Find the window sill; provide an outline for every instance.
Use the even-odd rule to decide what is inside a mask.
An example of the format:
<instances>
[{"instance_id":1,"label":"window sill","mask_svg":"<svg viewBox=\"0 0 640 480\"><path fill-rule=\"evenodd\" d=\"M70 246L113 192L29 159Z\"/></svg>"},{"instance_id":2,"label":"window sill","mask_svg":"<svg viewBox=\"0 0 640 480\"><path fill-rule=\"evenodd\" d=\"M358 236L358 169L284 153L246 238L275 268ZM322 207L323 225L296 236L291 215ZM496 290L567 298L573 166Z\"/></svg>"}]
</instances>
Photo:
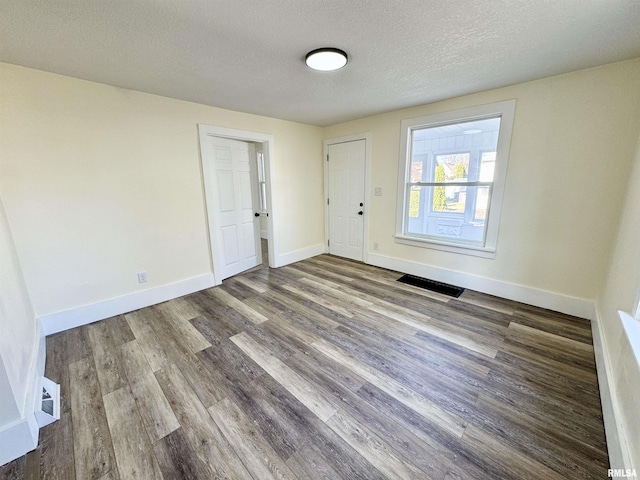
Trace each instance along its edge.
<instances>
[{"instance_id":1,"label":"window sill","mask_svg":"<svg viewBox=\"0 0 640 480\"><path fill-rule=\"evenodd\" d=\"M626 334L638 364L640 367L640 321L627 313L622 311L617 311L621 320Z\"/></svg>"},{"instance_id":2,"label":"window sill","mask_svg":"<svg viewBox=\"0 0 640 480\"><path fill-rule=\"evenodd\" d=\"M400 235L396 235L395 238L396 243L425 248L428 248L443 251L491 259L495 258L496 252L495 248L485 247L478 247L470 245L454 244L443 242L439 242L436 240L425 240L414 237Z\"/></svg>"}]
</instances>

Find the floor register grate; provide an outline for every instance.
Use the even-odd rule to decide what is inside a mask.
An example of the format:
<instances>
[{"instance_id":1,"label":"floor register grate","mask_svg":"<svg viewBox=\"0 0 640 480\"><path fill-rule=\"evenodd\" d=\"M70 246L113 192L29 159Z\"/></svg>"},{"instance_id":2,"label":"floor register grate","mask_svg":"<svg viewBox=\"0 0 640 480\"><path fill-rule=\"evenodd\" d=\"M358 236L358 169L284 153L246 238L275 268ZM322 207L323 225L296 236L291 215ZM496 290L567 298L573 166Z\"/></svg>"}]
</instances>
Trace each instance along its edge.
<instances>
[{"instance_id":1,"label":"floor register grate","mask_svg":"<svg viewBox=\"0 0 640 480\"><path fill-rule=\"evenodd\" d=\"M463 288L448 284L407 274L397 279L399 282L425 289L439 293L457 298L464 292L464 288Z\"/></svg>"}]
</instances>

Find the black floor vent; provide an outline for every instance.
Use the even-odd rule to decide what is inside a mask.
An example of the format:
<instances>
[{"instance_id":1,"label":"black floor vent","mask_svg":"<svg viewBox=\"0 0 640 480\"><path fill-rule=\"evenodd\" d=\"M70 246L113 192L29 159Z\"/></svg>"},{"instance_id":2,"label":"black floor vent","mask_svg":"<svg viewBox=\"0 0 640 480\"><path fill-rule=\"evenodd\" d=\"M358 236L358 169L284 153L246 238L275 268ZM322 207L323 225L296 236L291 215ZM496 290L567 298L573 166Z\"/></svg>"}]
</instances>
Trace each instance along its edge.
<instances>
[{"instance_id":1,"label":"black floor vent","mask_svg":"<svg viewBox=\"0 0 640 480\"><path fill-rule=\"evenodd\" d=\"M464 292L464 288L462 288L455 286L407 274L399 278L397 281L414 286L432 291L457 298Z\"/></svg>"}]
</instances>

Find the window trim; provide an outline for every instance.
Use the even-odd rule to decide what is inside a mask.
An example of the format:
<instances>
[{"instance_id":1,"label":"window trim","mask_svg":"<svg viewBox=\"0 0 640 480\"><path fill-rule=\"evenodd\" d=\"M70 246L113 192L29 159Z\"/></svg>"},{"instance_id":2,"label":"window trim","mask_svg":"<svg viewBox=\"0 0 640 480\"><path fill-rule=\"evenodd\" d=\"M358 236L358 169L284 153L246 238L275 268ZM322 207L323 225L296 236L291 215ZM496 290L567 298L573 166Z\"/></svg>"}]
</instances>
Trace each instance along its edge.
<instances>
[{"instance_id":1,"label":"window trim","mask_svg":"<svg viewBox=\"0 0 640 480\"><path fill-rule=\"evenodd\" d=\"M408 245L488 258L495 258L502 205L509 155L516 101L516 99L499 102L429 115L411 119L406 119L401 122L401 138L398 177L398 187L395 242ZM406 199L409 191L407 187L410 179L411 132L418 129L477 120L501 115L500 126L496 151L496 163L489 207L489 213L485 228L484 245L470 244L405 234L405 214L409 215Z\"/></svg>"}]
</instances>

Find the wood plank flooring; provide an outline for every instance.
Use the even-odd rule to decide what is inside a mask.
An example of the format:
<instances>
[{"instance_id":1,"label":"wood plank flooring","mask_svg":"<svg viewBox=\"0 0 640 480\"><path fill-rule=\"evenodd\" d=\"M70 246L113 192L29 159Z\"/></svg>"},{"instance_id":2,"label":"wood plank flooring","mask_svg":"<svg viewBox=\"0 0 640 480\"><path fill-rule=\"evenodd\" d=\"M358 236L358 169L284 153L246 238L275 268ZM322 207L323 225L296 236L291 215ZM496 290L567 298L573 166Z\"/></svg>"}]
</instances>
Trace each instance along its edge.
<instances>
[{"instance_id":1,"label":"wood plank flooring","mask_svg":"<svg viewBox=\"0 0 640 480\"><path fill-rule=\"evenodd\" d=\"M42 430L38 449L0 469L2 479L267 479L427 479L440 480L495 479L606 479L608 462L589 321L469 291L455 299L396 282L401 274L325 255L278 269L259 268L223 282L221 286L48 337L46 375L62 386L62 419Z\"/></svg>"}]
</instances>

